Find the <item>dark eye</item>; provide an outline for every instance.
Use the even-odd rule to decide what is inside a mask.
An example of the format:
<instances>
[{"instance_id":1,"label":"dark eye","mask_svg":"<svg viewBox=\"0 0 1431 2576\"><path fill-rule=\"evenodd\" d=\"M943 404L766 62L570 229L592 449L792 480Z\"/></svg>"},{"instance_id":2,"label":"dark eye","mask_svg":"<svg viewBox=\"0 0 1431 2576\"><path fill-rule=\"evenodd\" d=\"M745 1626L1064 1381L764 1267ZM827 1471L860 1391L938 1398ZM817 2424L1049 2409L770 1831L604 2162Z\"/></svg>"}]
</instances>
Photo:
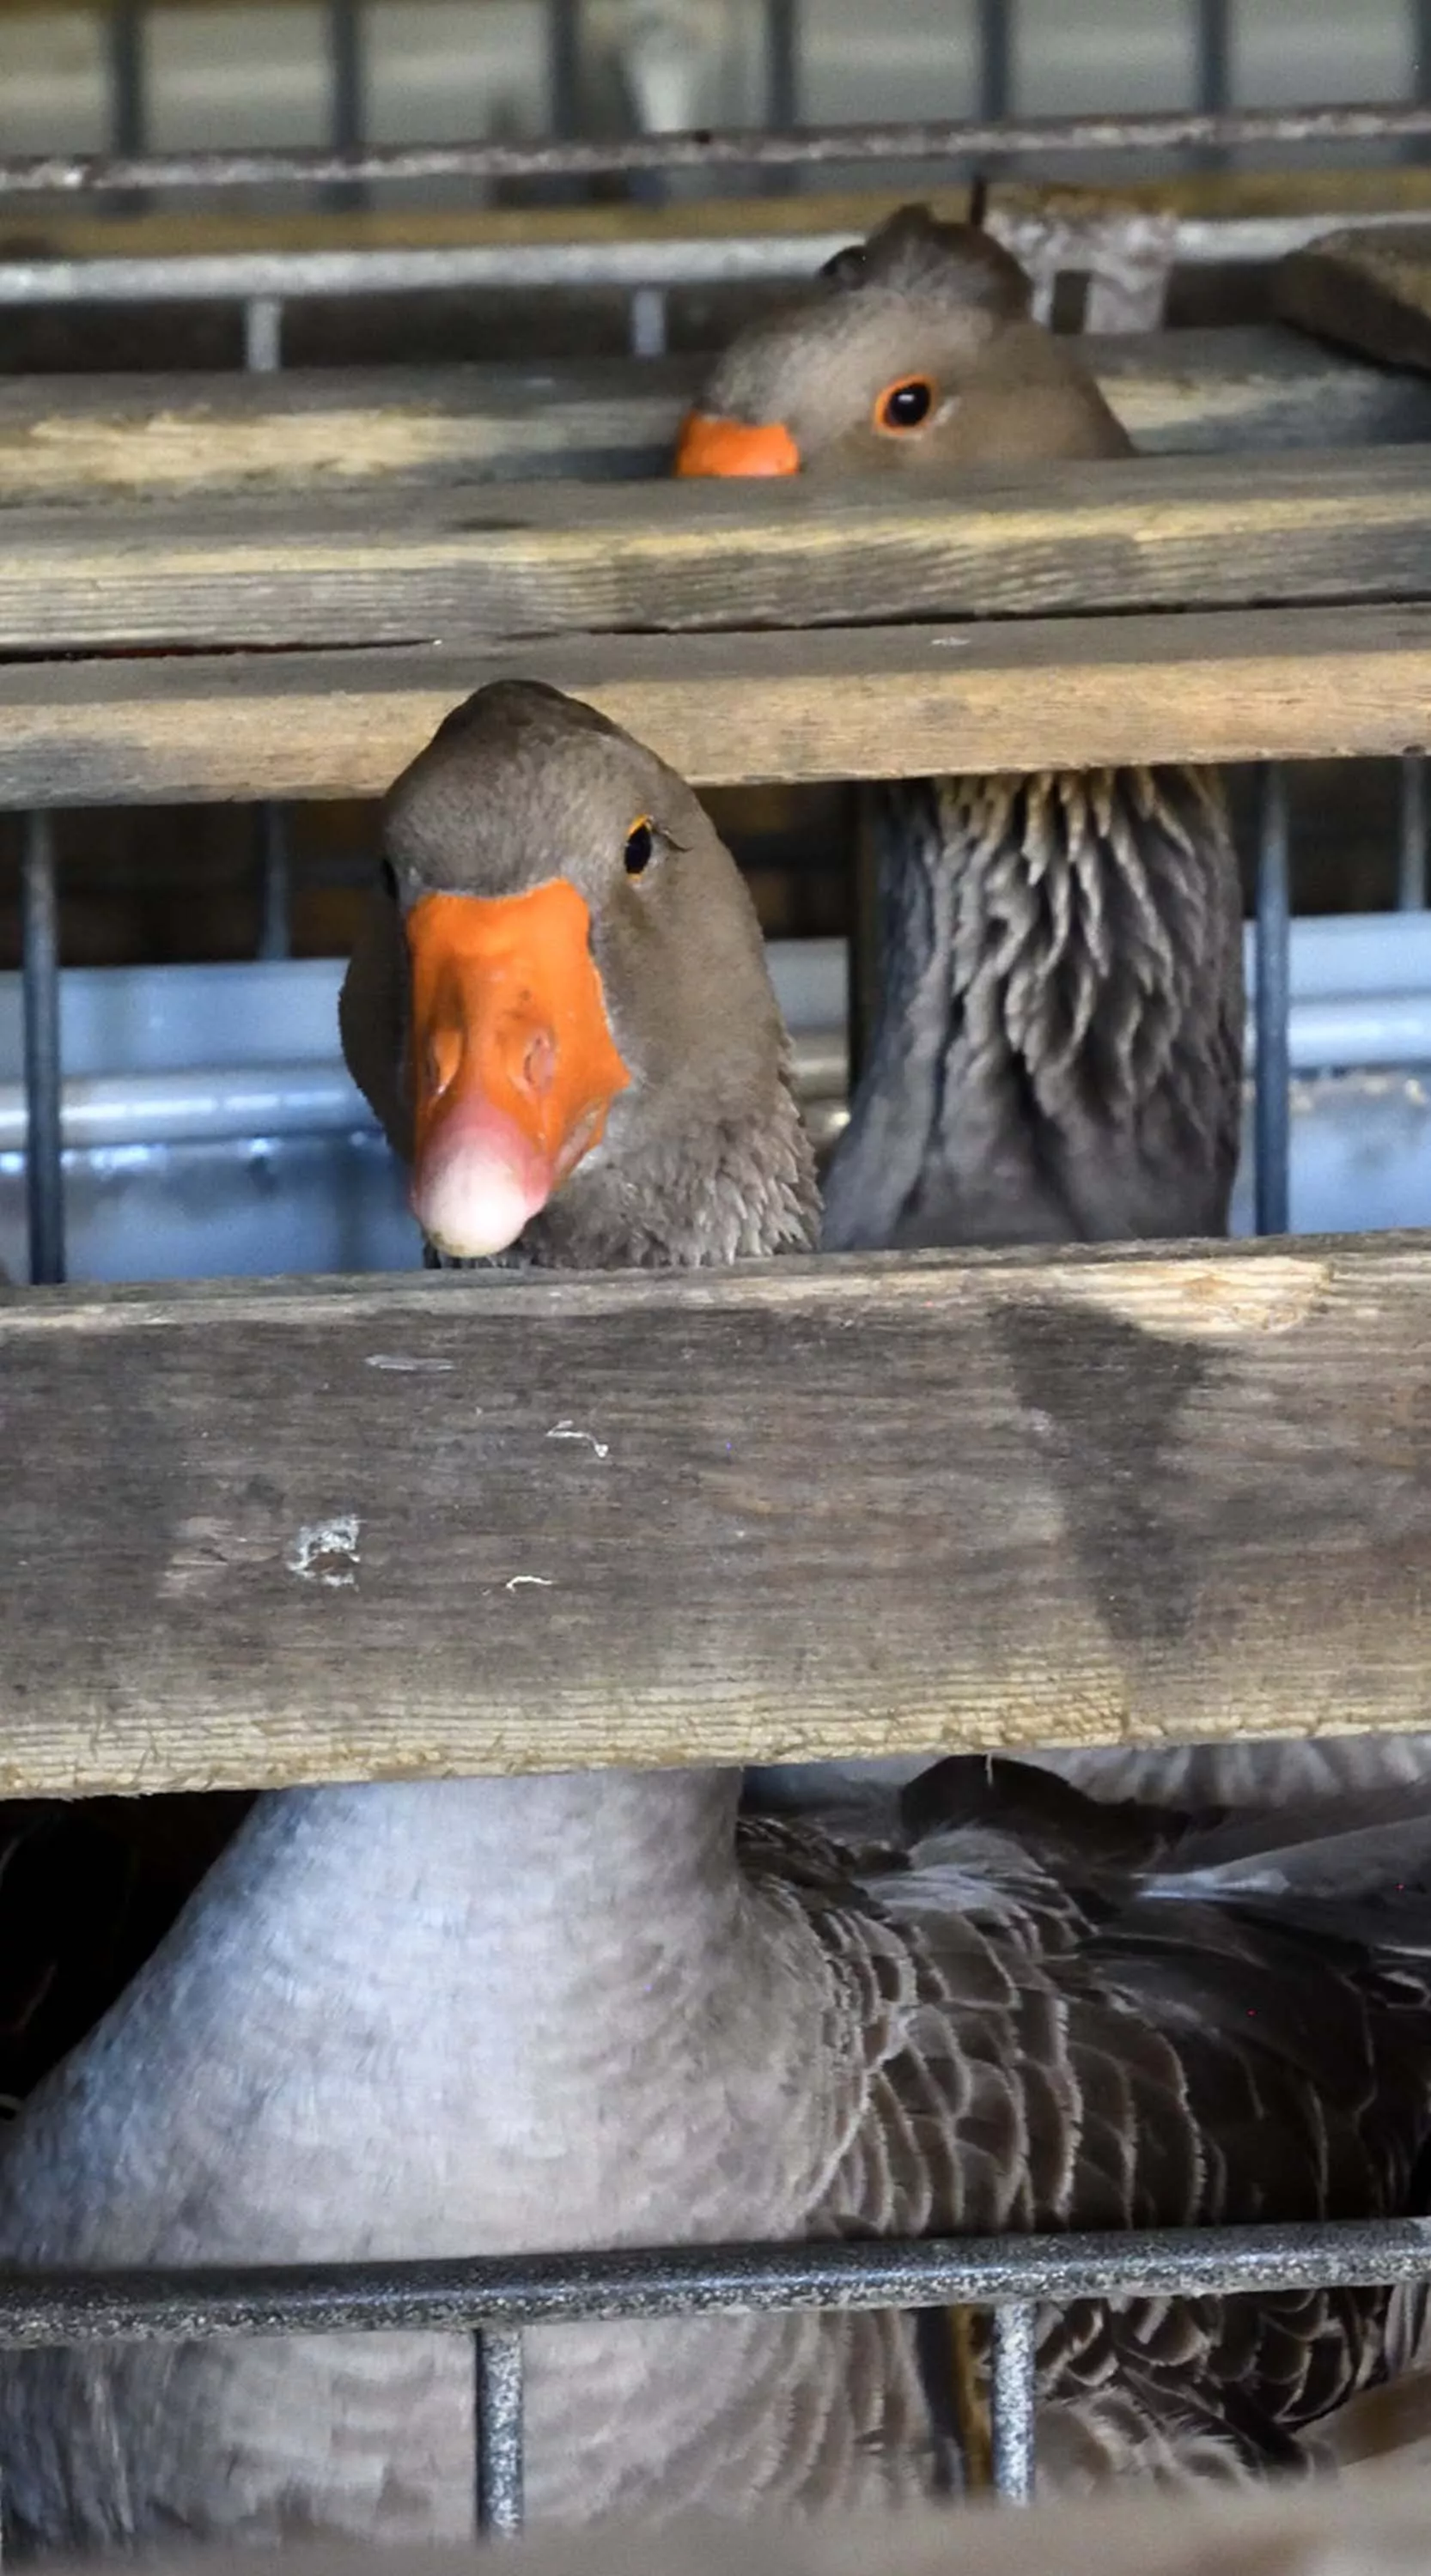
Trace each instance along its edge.
<instances>
[{"instance_id":1,"label":"dark eye","mask_svg":"<svg viewBox=\"0 0 1431 2576\"><path fill-rule=\"evenodd\" d=\"M933 409L935 398L934 386L926 377L914 376L899 380L884 389L877 400L875 408L876 425L884 431L898 434L914 430L924 423Z\"/></svg>"},{"instance_id":2,"label":"dark eye","mask_svg":"<svg viewBox=\"0 0 1431 2576\"><path fill-rule=\"evenodd\" d=\"M380 872L380 883L383 892L388 899L396 903L399 895L399 891L396 871L390 859L384 858L381 863Z\"/></svg>"},{"instance_id":3,"label":"dark eye","mask_svg":"<svg viewBox=\"0 0 1431 2576\"><path fill-rule=\"evenodd\" d=\"M654 838L651 824L647 818L641 816L631 827L624 846L624 864L627 874L633 878L642 875L648 866L654 853Z\"/></svg>"}]
</instances>

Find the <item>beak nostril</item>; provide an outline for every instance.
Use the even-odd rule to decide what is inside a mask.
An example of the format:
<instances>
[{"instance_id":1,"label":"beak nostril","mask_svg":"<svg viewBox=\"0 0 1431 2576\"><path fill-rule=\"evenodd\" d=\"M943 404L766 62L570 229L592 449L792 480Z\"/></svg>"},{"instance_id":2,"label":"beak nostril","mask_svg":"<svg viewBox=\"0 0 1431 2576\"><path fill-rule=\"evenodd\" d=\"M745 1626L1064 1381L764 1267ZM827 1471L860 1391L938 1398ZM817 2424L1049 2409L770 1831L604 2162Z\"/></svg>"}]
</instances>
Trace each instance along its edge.
<instances>
[{"instance_id":1,"label":"beak nostril","mask_svg":"<svg viewBox=\"0 0 1431 2576\"><path fill-rule=\"evenodd\" d=\"M439 1099L451 1086L461 1065L463 1049L460 1033L453 1029L442 1029L430 1036L425 1053L425 1073L428 1089L433 1099Z\"/></svg>"},{"instance_id":2,"label":"beak nostril","mask_svg":"<svg viewBox=\"0 0 1431 2576\"><path fill-rule=\"evenodd\" d=\"M531 1037L522 1058L520 1078L525 1089L534 1096L541 1096L550 1090L556 1074L557 1052L553 1036L547 1030L538 1030Z\"/></svg>"}]
</instances>

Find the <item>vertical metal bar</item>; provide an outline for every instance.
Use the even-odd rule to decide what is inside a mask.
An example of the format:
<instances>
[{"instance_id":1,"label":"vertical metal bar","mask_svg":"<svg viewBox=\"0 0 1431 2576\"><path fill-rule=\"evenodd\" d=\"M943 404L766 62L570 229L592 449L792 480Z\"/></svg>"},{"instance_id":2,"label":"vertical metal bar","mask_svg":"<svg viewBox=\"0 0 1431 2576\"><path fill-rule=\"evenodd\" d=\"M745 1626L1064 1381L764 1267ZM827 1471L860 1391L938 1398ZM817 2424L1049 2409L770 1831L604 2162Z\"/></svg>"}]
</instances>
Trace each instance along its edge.
<instances>
[{"instance_id":1,"label":"vertical metal bar","mask_svg":"<svg viewBox=\"0 0 1431 2576\"><path fill-rule=\"evenodd\" d=\"M1426 756L1420 753L1404 755L1400 768L1400 816L1397 903L1402 910L1425 909L1428 901L1428 812Z\"/></svg>"},{"instance_id":2,"label":"vertical metal bar","mask_svg":"<svg viewBox=\"0 0 1431 2576\"><path fill-rule=\"evenodd\" d=\"M258 845L260 864L260 929L257 953L260 960L274 960L290 955L292 935L292 877L287 814L282 804L264 803L257 808Z\"/></svg>"},{"instance_id":3,"label":"vertical metal bar","mask_svg":"<svg viewBox=\"0 0 1431 2576\"><path fill-rule=\"evenodd\" d=\"M978 79L979 115L983 121L997 121L1011 114L1013 89L1013 0L978 0L979 75Z\"/></svg>"},{"instance_id":4,"label":"vertical metal bar","mask_svg":"<svg viewBox=\"0 0 1431 2576\"><path fill-rule=\"evenodd\" d=\"M474 2337L476 2416L476 2526L479 2537L497 2538L518 2536L523 2523L523 2352L520 2331L479 2331Z\"/></svg>"},{"instance_id":5,"label":"vertical metal bar","mask_svg":"<svg viewBox=\"0 0 1431 2576\"><path fill-rule=\"evenodd\" d=\"M366 112L362 0L328 0L327 29L330 110L329 123L330 144L335 152L357 152L365 140ZM364 202L367 192L360 184L340 183L328 193L334 207L351 208Z\"/></svg>"},{"instance_id":6,"label":"vertical metal bar","mask_svg":"<svg viewBox=\"0 0 1431 2576\"><path fill-rule=\"evenodd\" d=\"M580 118L581 0L547 0L547 54L548 130L553 140L571 140L578 136Z\"/></svg>"},{"instance_id":7,"label":"vertical metal bar","mask_svg":"<svg viewBox=\"0 0 1431 2576\"><path fill-rule=\"evenodd\" d=\"M780 132L792 131L799 122L800 46L798 0L765 0L764 22L765 82L765 122L770 129Z\"/></svg>"},{"instance_id":8,"label":"vertical metal bar","mask_svg":"<svg viewBox=\"0 0 1431 2576\"><path fill-rule=\"evenodd\" d=\"M27 1100L27 1153L26 1166L31 1284L60 1284L65 1276L58 898L52 826L48 813L33 813L25 818L22 857L21 909L24 1017L24 1062Z\"/></svg>"},{"instance_id":9,"label":"vertical metal bar","mask_svg":"<svg viewBox=\"0 0 1431 2576\"><path fill-rule=\"evenodd\" d=\"M1256 1229L1260 1235L1286 1234L1289 1222L1290 1073L1289 1028L1290 974L1290 877L1287 779L1283 765L1271 762L1263 770L1258 872L1255 995L1255 1048Z\"/></svg>"},{"instance_id":10,"label":"vertical metal bar","mask_svg":"<svg viewBox=\"0 0 1431 2576\"><path fill-rule=\"evenodd\" d=\"M287 812L281 805L266 802L257 808L257 835L260 881L260 926L256 954L267 961L289 955L291 947L291 860ZM246 372L266 374L281 370L283 305L277 296L255 296L244 305L244 359Z\"/></svg>"},{"instance_id":11,"label":"vertical metal bar","mask_svg":"<svg viewBox=\"0 0 1431 2576\"><path fill-rule=\"evenodd\" d=\"M1431 101L1431 0L1408 0L1411 44L1411 69L1410 96L1413 102ZM1414 140L1405 147L1409 158L1424 158L1424 145Z\"/></svg>"},{"instance_id":12,"label":"vertical metal bar","mask_svg":"<svg viewBox=\"0 0 1431 2576\"><path fill-rule=\"evenodd\" d=\"M999 2307L993 2312L990 2375L990 2402L994 2488L1007 2502L1028 2503L1033 2499L1035 2476L1037 2308L1033 2303L1021 2302Z\"/></svg>"},{"instance_id":13,"label":"vertical metal bar","mask_svg":"<svg viewBox=\"0 0 1431 2576\"><path fill-rule=\"evenodd\" d=\"M1195 36L1195 105L1201 113L1216 114L1229 108L1233 97L1231 0L1193 0ZM1225 165L1227 154L1217 151L1204 151L1192 156L1205 167Z\"/></svg>"},{"instance_id":14,"label":"vertical metal bar","mask_svg":"<svg viewBox=\"0 0 1431 2576\"><path fill-rule=\"evenodd\" d=\"M146 150L147 124L145 88L145 33L143 0L114 0L108 14L111 149L118 157L135 157Z\"/></svg>"},{"instance_id":15,"label":"vertical metal bar","mask_svg":"<svg viewBox=\"0 0 1431 2576\"><path fill-rule=\"evenodd\" d=\"M270 295L257 295L246 300L243 307L244 349L245 371L264 374L281 370L283 307L281 299Z\"/></svg>"},{"instance_id":16,"label":"vertical metal bar","mask_svg":"<svg viewBox=\"0 0 1431 2576\"><path fill-rule=\"evenodd\" d=\"M632 356L640 359L659 358L667 352L667 320L665 290L650 286L633 289L629 307L629 342Z\"/></svg>"}]
</instances>

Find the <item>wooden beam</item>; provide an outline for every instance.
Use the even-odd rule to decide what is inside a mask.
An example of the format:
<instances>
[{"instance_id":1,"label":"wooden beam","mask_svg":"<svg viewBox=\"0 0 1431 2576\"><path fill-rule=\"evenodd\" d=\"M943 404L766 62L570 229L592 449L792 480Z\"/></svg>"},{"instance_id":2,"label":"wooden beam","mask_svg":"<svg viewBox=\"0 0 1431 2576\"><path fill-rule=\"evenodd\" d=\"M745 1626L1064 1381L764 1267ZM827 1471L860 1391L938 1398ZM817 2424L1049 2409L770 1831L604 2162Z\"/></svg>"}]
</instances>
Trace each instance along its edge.
<instances>
[{"instance_id":1,"label":"wooden beam","mask_svg":"<svg viewBox=\"0 0 1431 2576\"><path fill-rule=\"evenodd\" d=\"M1431 370L1431 222L1368 231L1335 233L1282 261L1274 275L1274 295L1278 310L1291 322L1364 356L1391 366Z\"/></svg>"},{"instance_id":2,"label":"wooden beam","mask_svg":"<svg viewBox=\"0 0 1431 2576\"><path fill-rule=\"evenodd\" d=\"M1426 1727L1431 1625L1431 1251L1424 1236L976 1260L945 1256L780 1263L728 1273L576 1279L447 1278L11 1294L0 1305L7 1455L33 1467L0 1482L0 1791L69 1792L923 1749Z\"/></svg>"},{"instance_id":3,"label":"wooden beam","mask_svg":"<svg viewBox=\"0 0 1431 2576\"><path fill-rule=\"evenodd\" d=\"M698 390L705 361L685 358L662 362L615 360L419 369L310 370L260 378L238 374L0 380L0 507L188 495L328 491L346 484L385 489L565 475L590 479L665 475L682 413ZM1083 344L1114 407L1139 445L1150 453L1431 441L1431 386L1323 348L1296 330L1253 328L1091 337Z\"/></svg>"},{"instance_id":4,"label":"wooden beam","mask_svg":"<svg viewBox=\"0 0 1431 2576\"><path fill-rule=\"evenodd\" d=\"M1420 448L1141 460L934 480L902 476L839 484L736 483L484 486L480 492L158 504L138 515L40 507L8 513L0 555L0 651L314 646L457 641L589 630L628 632L885 623L892 618L1003 617L1100 610L1415 599L1431 588L1431 476Z\"/></svg>"},{"instance_id":5,"label":"wooden beam","mask_svg":"<svg viewBox=\"0 0 1431 2576\"><path fill-rule=\"evenodd\" d=\"M1431 605L1422 607L1037 621L977 627L905 627L667 638L593 637L447 648L16 664L5 667L0 695L0 803L13 808L379 795L422 746L449 709L486 680L507 674L543 678L599 705L697 784L781 783L1111 763L1393 755L1431 740Z\"/></svg>"}]
</instances>

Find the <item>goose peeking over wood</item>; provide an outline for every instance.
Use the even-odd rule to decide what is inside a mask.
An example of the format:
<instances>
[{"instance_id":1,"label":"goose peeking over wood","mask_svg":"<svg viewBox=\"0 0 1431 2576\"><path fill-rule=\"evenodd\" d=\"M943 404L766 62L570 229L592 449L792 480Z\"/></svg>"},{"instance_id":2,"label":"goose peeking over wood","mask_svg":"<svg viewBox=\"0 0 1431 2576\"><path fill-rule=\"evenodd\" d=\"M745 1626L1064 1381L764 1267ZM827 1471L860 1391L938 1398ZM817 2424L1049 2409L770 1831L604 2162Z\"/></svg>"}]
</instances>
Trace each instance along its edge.
<instances>
[{"instance_id":1,"label":"goose peeking over wood","mask_svg":"<svg viewBox=\"0 0 1431 2576\"><path fill-rule=\"evenodd\" d=\"M993 777L950 775L871 790L881 865L882 993L868 1061L825 1179L824 1243L831 1248L1084 1241L1225 1234L1240 1135L1244 1007L1239 876L1220 787L1211 772L1169 767ZM958 474L967 469L1120 458L1132 448L1073 343L1032 320L1030 281L983 229L940 223L912 205L833 260L797 303L742 333L718 362L679 443L675 471L688 475ZM1100 1797L1158 1797L1185 1804L1267 1802L1428 1777L1431 1740L1372 1738L1048 1755L1049 1764ZM758 1775L758 1796L779 1803L909 1778L916 1762L802 1767Z\"/></svg>"},{"instance_id":2,"label":"goose peeking over wood","mask_svg":"<svg viewBox=\"0 0 1431 2576\"><path fill-rule=\"evenodd\" d=\"M1070 1789L974 1759L918 1783L877 1851L739 1816L739 1775L717 1771L473 1779L294 1791L262 1798L124 2000L26 2106L0 2163L0 2257L81 2266L436 2256L658 2243L1360 2215L1416 2206L1431 2103L1425 1896L1408 1812L1349 1841L1360 1901L1377 1871L1392 1885L1374 1937L1338 1897L1338 1846L1303 1848L1290 1821L1240 1842L1090 1806ZM539 687L503 684L471 700L397 786L387 813L389 876L343 1004L349 1057L414 1166L417 1203L445 1258L552 1268L595 1259L690 1264L808 1244L816 1205L755 917L732 864L682 782L600 717ZM473 2367L463 2336L373 2335L0 2357L0 2459L12 2546L93 2548L201 2537L465 2540L472 2526ZM978 2416L942 2329L899 2316L804 2315L554 2327L528 2335L527 2500L538 2519L680 2508L814 2510L913 2496L956 2480ZM1114 2470L1254 2471L1386 2366L1385 2293L1369 2290L1077 2312L1042 2331L1043 2471L1075 2485Z\"/></svg>"},{"instance_id":3,"label":"goose peeking over wood","mask_svg":"<svg viewBox=\"0 0 1431 2576\"><path fill-rule=\"evenodd\" d=\"M1239 876L1220 788L1208 773L1160 768L926 779L877 791L884 987L869 1060L825 1182L825 1243L834 1248L1110 1240L1224 1233L1240 1134L1243 997ZM1031 285L1017 263L981 229L945 224L910 206L832 262L799 303L741 334L716 365L676 453L678 475L929 474L1125 456L1131 445L1073 346L1031 320Z\"/></svg>"}]
</instances>

